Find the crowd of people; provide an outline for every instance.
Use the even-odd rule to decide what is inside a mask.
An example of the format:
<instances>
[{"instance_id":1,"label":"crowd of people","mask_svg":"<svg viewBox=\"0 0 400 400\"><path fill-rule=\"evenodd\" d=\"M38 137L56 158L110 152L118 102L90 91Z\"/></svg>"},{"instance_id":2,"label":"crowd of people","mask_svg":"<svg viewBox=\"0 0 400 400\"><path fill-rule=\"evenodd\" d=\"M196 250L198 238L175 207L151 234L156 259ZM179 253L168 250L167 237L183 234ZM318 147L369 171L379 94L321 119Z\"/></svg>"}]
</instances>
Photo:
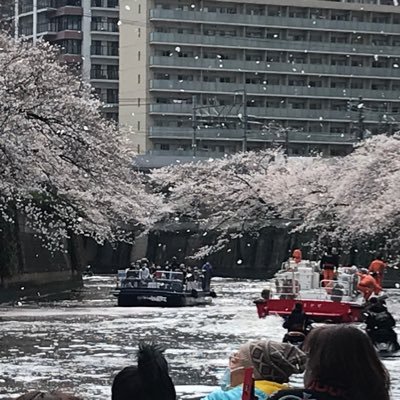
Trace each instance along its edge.
<instances>
[{"instance_id":1,"label":"crowd of people","mask_svg":"<svg viewBox=\"0 0 400 400\"><path fill-rule=\"evenodd\" d=\"M342 266L341 271L341 282L338 282L338 270L341 265L337 248L333 247L328 247L322 256L319 265L319 270L321 274L321 284L332 297L332 301L340 301L344 293L352 297L357 295L359 291L367 302L373 294L378 295L382 290L382 283L384 274L387 264L383 259L382 255L377 255L375 259L371 261L368 268L364 268L355 266ZM302 260L302 253L300 249L294 249L292 253L292 260L298 265ZM286 287L291 287L292 283L286 283ZM297 292L301 289L297 286L296 290Z\"/></svg>"},{"instance_id":2,"label":"crowd of people","mask_svg":"<svg viewBox=\"0 0 400 400\"><path fill-rule=\"evenodd\" d=\"M197 282L201 282L202 291L210 291L210 285L213 272L213 266L208 261L203 264L201 268L194 266L189 266L178 262L177 257L173 256L170 261L166 261L163 266L150 263L147 258L143 258L132 263L127 272L135 271L138 279L145 283L161 277L167 278L164 276L168 272L178 272L182 274L183 283Z\"/></svg>"},{"instance_id":3,"label":"crowd of people","mask_svg":"<svg viewBox=\"0 0 400 400\"><path fill-rule=\"evenodd\" d=\"M265 339L249 341L241 345L238 350L229 356L226 369L220 382L220 388L205 396L202 400L301 400L305 399L322 400L390 400L390 379L389 374L377 354L368 336L357 327L346 325L327 326L312 329L306 340L303 350L290 344ZM163 354L163 350L159 345L142 343L139 347L137 365L128 366L115 375L112 385L112 400L176 400L176 392L174 384L170 376L168 364ZM77 397L59 392L49 393L36 391L21 396L16 400L81 400ZM299 388L290 387L289 380L292 375L304 373L303 386Z\"/></svg>"}]
</instances>

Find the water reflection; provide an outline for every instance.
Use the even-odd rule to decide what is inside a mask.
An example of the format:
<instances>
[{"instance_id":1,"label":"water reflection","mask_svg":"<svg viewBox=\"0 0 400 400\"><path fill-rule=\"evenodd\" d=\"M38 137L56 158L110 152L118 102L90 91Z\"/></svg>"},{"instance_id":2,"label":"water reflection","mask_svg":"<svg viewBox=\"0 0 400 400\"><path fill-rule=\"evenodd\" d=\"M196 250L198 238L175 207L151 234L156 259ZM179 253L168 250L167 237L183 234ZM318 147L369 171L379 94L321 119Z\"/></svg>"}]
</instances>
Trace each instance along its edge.
<instances>
[{"instance_id":1,"label":"water reflection","mask_svg":"<svg viewBox=\"0 0 400 400\"><path fill-rule=\"evenodd\" d=\"M71 390L89 399L110 399L110 387L113 375L134 360L139 339L154 339L166 346L172 374L180 399L194 399L211 390L217 385L218 378L225 367L228 355L246 340L264 338L282 339L284 333L279 317L270 317L265 320L259 320L251 300L257 297L264 285L261 281L247 280L215 279L214 286L219 296L211 306L188 308L120 308L115 306L116 300L109 294L114 285L114 277L93 277L85 281L85 287L81 291L64 293L62 299L48 297L22 301L22 306L3 305L0 309L1 322L0 329L2 344L0 351L0 390L1 398L13 397L30 389L60 389ZM384 360L392 375L394 399L400 395L400 357ZM393 291L389 306L396 315L400 315L400 308L397 301L400 296L400 291ZM301 385L301 377L296 376L292 383Z\"/></svg>"}]
</instances>

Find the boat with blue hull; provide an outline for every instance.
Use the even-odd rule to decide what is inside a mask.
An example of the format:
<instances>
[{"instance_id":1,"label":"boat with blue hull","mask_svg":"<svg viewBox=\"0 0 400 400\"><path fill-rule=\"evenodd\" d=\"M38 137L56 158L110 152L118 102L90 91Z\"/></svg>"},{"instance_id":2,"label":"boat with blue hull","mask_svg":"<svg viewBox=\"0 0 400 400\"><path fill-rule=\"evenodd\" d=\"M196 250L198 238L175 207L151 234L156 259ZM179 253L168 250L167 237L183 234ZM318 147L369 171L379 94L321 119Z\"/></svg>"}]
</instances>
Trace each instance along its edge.
<instances>
[{"instance_id":1,"label":"boat with blue hull","mask_svg":"<svg viewBox=\"0 0 400 400\"><path fill-rule=\"evenodd\" d=\"M203 290L203 286L202 282L198 280L194 280L192 275L184 276L183 272L165 271L157 271L151 276L145 279L141 277L140 270L120 270L118 273L118 282L113 294L118 298L118 306L126 307L141 306L176 307L206 305L211 303L215 293L210 290Z\"/></svg>"}]
</instances>

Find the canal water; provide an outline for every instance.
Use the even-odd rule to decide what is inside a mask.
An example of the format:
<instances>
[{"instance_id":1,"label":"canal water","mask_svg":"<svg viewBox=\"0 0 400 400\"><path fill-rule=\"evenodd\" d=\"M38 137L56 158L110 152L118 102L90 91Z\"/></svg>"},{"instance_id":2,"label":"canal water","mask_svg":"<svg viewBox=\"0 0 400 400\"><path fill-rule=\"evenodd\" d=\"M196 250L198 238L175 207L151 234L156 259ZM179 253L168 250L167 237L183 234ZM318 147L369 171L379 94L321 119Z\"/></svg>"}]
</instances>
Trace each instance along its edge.
<instances>
[{"instance_id":1,"label":"canal water","mask_svg":"<svg viewBox=\"0 0 400 400\"><path fill-rule=\"evenodd\" d=\"M119 370L135 362L135 355L139 339L154 340L164 345L171 369L171 374L176 385L179 399L198 399L218 386L219 378L226 366L229 354L245 341L252 339L268 338L280 341L284 334L280 317L270 317L262 320L258 319L252 300L258 297L265 284L261 281L213 278L213 287L219 296L211 306L166 309L162 308L118 308L111 292L116 281L110 276L96 276L86 279L84 288L78 291L59 293L54 296L38 296L32 299L22 299L17 303L0 305L0 399L9 399L32 389L51 390L59 389L76 393L86 399L110 399L110 390L112 379ZM393 399L400 399L400 355L383 360L391 374ZM396 317L400 319L400 290L391 290L388 304ZM291 382L295 385L301 385L302 376L295 376Z\"/></svg>"}]
</instances>

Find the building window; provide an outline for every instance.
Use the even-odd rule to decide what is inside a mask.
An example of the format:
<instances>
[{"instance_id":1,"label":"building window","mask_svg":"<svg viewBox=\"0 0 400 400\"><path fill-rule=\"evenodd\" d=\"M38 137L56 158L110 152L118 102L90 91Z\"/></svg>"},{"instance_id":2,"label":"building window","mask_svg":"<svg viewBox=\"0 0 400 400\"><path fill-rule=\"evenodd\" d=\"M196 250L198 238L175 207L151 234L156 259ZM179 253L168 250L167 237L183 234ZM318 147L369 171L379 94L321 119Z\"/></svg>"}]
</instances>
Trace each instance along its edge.
<instances>
[{"instance_id":1,"label":"building window","mask_svg":"<svg viewBox=\"0 0 400 400\"><path fill-rule=\"evenodd\" d=\"M138 74L138 84L142 83L141 82L141 76L142 75Z\"/></svg>"},{"instance_id":2,"label":"building window","mask_svg":"<svg viewBox=\"0 0 400 400\"><path fill-rule=\"evenodd\" d=\"M170 145L168 144L160 144L160 150L164 150L166 151L170 150Z\"/></svg>"},{"instance_id":3,"label":"building window","mask_svg":"<svg viewBox=\"0 0 400 400\"><path fill-rule=\"evenodd\" d=\"M139 120L137 123L137 130L140 131L141 125Z\"/></svg>"},{"instance_id":4,"label":"building window","mask_svg":"<svg viewBox=\"0 0 400 400\"><path fill-rule=\"evenodd\" d=\"M138 51L138 61L142 60L141 59L141 53L142 52Z\"/></svg>"}]
</instances>

